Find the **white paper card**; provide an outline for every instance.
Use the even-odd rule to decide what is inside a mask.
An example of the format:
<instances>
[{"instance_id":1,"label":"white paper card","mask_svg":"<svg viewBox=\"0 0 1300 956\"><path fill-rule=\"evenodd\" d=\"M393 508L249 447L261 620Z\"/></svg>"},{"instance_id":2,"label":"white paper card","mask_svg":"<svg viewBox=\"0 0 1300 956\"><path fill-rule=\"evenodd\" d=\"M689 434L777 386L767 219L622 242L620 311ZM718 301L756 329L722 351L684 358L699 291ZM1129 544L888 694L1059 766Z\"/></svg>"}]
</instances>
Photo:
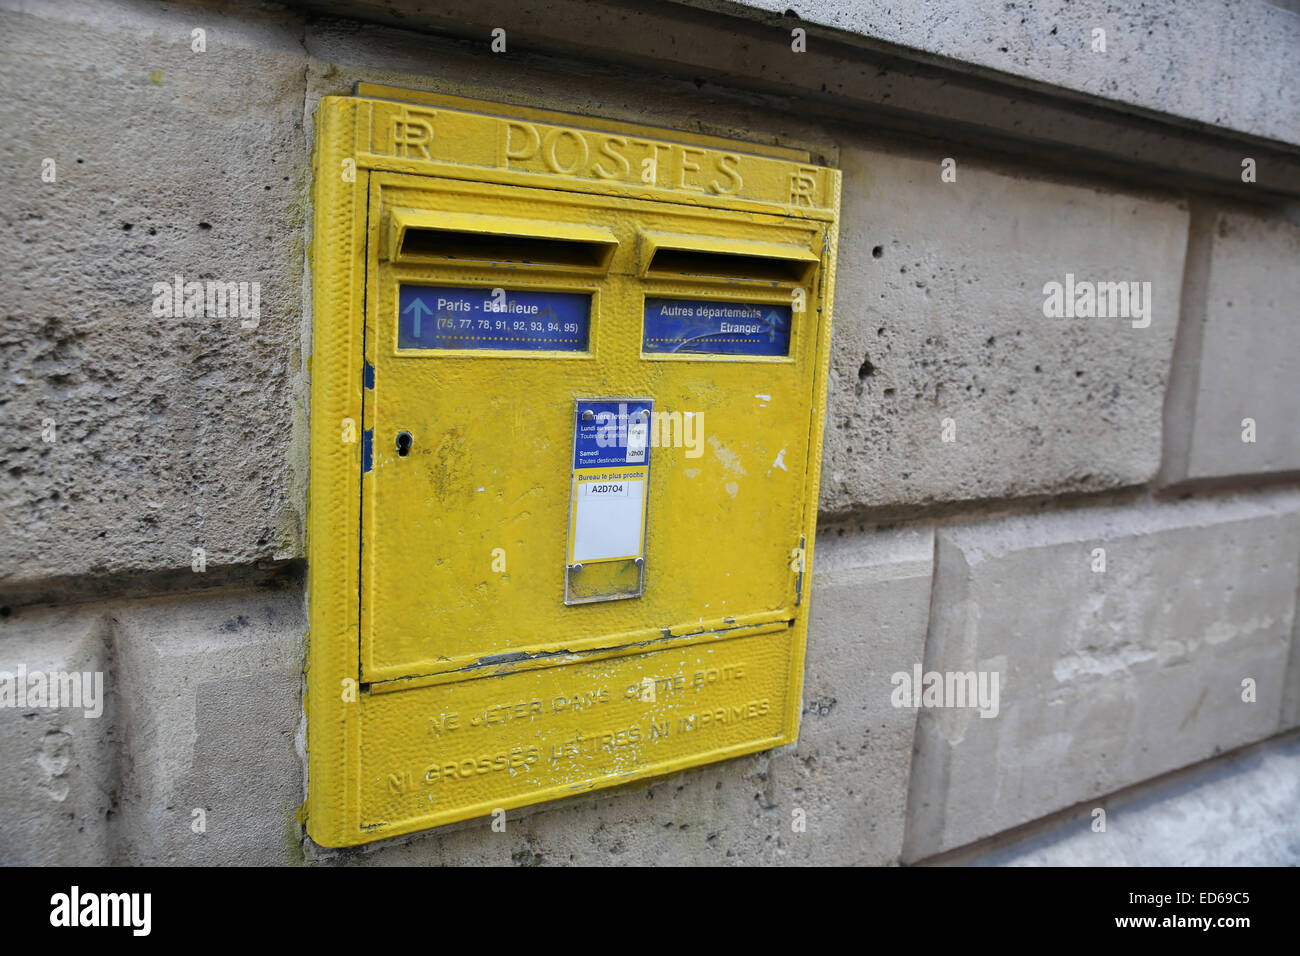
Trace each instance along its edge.
<instances>
[{"instance_id":1,"label":"white paper card","mask_svg":"<svg viewBox=\"0 0 1300 956\"><path fill-rule=\"evenodd\" d=\"M573 562L578 563L616 558L638 557L642 554L644 478L577 483L575 500Z\"/></svg>"}]
</instances>

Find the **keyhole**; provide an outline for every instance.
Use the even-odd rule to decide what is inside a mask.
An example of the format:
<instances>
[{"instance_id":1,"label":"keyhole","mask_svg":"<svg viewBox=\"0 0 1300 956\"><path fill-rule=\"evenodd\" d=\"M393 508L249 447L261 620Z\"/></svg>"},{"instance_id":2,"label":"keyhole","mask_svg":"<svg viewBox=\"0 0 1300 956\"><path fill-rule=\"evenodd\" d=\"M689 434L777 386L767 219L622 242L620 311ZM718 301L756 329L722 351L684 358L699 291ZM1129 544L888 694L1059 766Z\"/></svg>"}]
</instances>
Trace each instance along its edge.
<instances>
[{"instance_id":1,"label":"keyhole","mask_svg":"<svg viewBox=\"0 0 1300 956\"><path fill-rule=\"evenodd\" d=\"M404 431L398 434L396 438L396 444L398 453L400 457L404 457L408 456L413 440L413 436L408 432Z\"/></svg>"}]
</instances>

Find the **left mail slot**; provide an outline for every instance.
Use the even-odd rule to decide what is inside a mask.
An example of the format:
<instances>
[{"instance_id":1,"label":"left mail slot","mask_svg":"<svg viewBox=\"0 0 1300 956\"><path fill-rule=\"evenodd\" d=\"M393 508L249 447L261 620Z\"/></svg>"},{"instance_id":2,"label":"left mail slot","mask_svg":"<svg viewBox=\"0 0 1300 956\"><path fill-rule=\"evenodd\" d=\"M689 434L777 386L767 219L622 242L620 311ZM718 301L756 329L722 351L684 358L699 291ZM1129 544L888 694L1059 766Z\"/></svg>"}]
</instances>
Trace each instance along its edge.
<instances>
[{"instance_id":1,"label":"left mail slot","mask_svg":"<svg viewBox=\"0 0 1300 956\"><path fill-rule=\"evenodd\" d=\"M397 349L433 350L588 351L592 297L588 294L496 288L445 287L401 284L399 293Z\"/></svg>"}]
</instances>

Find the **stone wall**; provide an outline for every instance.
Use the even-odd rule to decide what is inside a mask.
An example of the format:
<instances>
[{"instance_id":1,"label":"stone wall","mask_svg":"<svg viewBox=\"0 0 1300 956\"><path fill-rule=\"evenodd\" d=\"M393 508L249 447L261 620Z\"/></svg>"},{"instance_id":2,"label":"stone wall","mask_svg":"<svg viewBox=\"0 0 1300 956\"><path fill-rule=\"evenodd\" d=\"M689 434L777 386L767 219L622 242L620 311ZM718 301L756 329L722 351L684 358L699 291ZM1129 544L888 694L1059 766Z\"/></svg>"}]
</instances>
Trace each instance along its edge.
<instances>
[{"instance_id":1,"label":"stone wall","mask_svg":"<svg viewBox=\"0 0 1300 956\"><path fill-rule=\"evenodd\" d=\"M472 31L397 29L361 2L348 20L322 17L310 3L253 10L124 1L0 4L0 158L12 174L0 181L4 274L0 591L0 669L103 673L103 713L0 706L0 863L917 863L951 852L1300 726L1296 607L1300 578L1300 227L1292 196L1261 166L1259 199L1183 168L1173 174L1100 143L1073 161L1043 144L1067 134L1046 127L992 140L925 107L916 78L905 124L855 120L846 100L822 103L802 73L736 80L746 61L719 46L719 75L694 76L691 47L628 68L618 53L633 27L495 57ZM358 79L806 147L845 174L821 503L800 742L787 748L510 814L505 836L478 821L344 852L313 847L295 817L303 798L304 515L311 318L307 270L312 115L321 96L349 92ZM851 62L859 44L978 75L1002 69L1070 110L1081 95L1101 95L1133 112L1169 114L1125 137L1201 136L1224 153L1295 150L1294 97L1234 52L1231 87L1156 97L1164 73L1125 59L1122 86L1068 82L1057 53L1010 63L950 24L879 22L878 4L836 4L812 40L835 39L834 62ZM152 289L176 277L260 283L259 320L157 317ZM1147 318L1047 318L1043 286L1075 279L1150 283ZM998 674L999 712L896 705L897 676L914 670ZM772 58L788 52L790 23L762 20L765 4L698 3L703 20L655 9L693 42L726 18L774 33ZM1238 33L1295 36L1300 16L1262 3L1231 20ZM557 3L556 18L576 23L593 8ZM1117 20L1111 43L1151 25ZM1088 17L1069 14L1070 29L1086 43ZM792 809L806 811L807 833L790 831ZM941 178L942 159L956 159L956 181ZM193 29L205 30L206 52L191 50Z\"/></svg>"}]
</instances>

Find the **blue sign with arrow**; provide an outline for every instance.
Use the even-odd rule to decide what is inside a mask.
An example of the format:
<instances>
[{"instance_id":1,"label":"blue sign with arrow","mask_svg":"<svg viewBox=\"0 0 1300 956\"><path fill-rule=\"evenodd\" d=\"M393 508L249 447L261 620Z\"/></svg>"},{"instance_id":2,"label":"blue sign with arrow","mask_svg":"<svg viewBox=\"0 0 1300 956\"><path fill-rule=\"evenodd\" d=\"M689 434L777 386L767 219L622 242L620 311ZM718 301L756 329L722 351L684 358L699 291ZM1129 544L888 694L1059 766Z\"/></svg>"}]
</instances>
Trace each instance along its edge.
<instances>
[{"instance_id":1,"label":"blue sign with arrow","mask_svg":"<svg viewBox=\"0 0 1300 956\"><path fill-rule=\"evenodd\" d=\"M789 354L792 309L790 305L704 300L690 300L647 297L644 303L643 351L649 353L784 356Z\"/></svg>"},{"instance_id":2,"label":"blue sign with arrow","mask_svg":"<svg viewBox=\"0 0 1300 956\"><path fill-rule=\"evenodd\" d=\"M465 349L519 351L586 351L589 342L591 295L585 294L516 290L401 285L399 289L398 320L398 349Z\"/></svg>"}]
</instances>

